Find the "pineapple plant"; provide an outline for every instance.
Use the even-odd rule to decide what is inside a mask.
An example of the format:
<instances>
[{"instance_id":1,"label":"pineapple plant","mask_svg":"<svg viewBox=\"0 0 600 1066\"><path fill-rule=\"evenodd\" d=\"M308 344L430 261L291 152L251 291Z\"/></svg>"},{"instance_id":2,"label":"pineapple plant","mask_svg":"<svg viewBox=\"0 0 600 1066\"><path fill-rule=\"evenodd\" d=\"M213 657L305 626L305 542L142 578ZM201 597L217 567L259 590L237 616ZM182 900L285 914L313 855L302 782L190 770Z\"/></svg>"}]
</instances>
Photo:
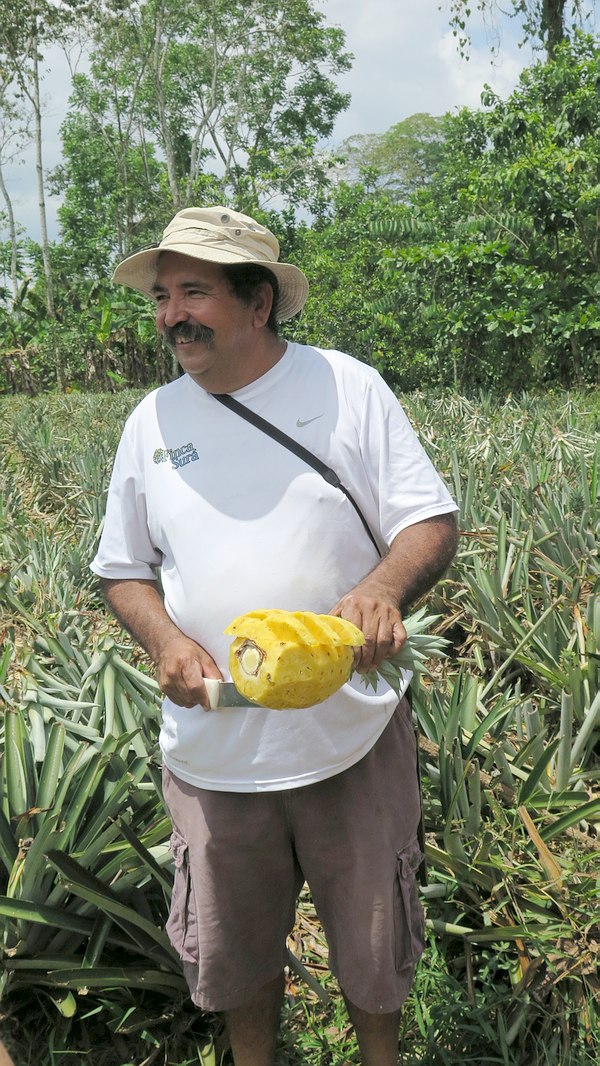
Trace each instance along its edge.
<instances>
[{"instance_id":1,"label":"pineapple plant","mask_svg":"<svg viewBox=\"0 0 600 1066\"><path fill-rule=\"evenodd\" d=\"M393 688L406 669L426 675L413 681L413 716L419 721L429 885L422 887L430 946L421 964L414 1025L404 1038L410 1061L488 1061L492 1044L505 1066L587 1065L598 1060L596 912L600 800L598 786L600 597L597 526L600 467L598 398L591 394L512 398L414 395L410 413L461 507L462 546L448 576L424 606L404 620L409 638L398 654L362 677L366 687L383 677ZM161 694L127 639L110 629L84 566L97 536L110 455L131 396L0 397L0 703L6 705L0 723L0 990L4 1041L21 1036L16 1061L48 1066L67 1055L105 1062L209 1059L207 1021L198 1010L184 1010L185 982L162 933L171 878L168 817L162 808L156 750ZM303 964L290 955L290 966L320 999L324 1027L331 1024L325 951L310 900L299 906ZM431 666L435 683L428 680L426 664L446 647L451 640L452 656ZM263 646L255 632L235 637Z\"/></svg>"}]
</instances>

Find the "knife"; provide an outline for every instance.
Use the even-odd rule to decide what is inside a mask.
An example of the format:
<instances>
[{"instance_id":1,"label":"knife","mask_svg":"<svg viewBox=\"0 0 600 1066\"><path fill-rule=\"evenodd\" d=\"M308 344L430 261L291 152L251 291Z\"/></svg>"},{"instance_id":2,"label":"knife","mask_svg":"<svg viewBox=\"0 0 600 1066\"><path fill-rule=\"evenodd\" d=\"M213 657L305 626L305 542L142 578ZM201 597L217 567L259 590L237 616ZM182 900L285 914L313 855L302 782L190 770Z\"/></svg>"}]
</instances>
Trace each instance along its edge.
<instances>
[{"instance_id":1,"label":"knife","mask_svg":"<svg viewBox=\"0 0 600 1066\"><path fill-rule=\"evenodd\" d=\"M223 707L256 707L261 705L254 703L240 693L232 682L226 682L205 677L203 678L209 699L210 709L217 709Z\"/></svg>"}]
</instances>

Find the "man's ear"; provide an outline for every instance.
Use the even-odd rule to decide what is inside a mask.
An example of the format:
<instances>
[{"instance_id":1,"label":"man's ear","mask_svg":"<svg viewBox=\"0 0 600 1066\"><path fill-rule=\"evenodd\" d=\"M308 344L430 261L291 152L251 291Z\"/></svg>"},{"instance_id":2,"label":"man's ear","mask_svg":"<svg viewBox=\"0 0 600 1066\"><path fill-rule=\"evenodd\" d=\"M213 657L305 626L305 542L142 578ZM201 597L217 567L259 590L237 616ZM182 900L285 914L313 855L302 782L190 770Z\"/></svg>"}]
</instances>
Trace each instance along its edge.
<instances>
[{"instance_id":1,"label":"man's ear","mask_svg":"<svg viewBox=\"0 0 600 1066\"><path fill-rule=\"evenodd\" d=\"M261 328L267 324L271 311L273 303L273 290L269 282L265 280L260 283L256 290L253 302L254 308L254 318L253 323L257 328Z\"/></svg>"}]
</instances>

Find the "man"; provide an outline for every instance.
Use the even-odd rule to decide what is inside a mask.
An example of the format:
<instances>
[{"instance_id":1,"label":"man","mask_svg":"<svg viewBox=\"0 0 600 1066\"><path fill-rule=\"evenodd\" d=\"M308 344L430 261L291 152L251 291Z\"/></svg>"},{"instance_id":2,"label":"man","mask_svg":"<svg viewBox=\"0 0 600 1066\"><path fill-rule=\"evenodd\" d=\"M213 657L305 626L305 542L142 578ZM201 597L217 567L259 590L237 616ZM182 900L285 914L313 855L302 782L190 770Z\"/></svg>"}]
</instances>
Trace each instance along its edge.
<instances>
[{"instance_id":1,"label":"man","mask_svg":"<svg viewBox=\"0 0 600 1066\"><path fill-rule=\"evenodd\" d=\"M111 609L152 657L164 698L161 735L166 799L172 816L176 879L167 932L181 956L194 1003L224 1015L236 1066L269 1066L273 1061L282 998L287 936L293 923L296 897L306 879L328 939L331 969L340 982L366 1066L391 1066L397 1062L399 1012L422 947L422 916L414 878L421 856L416 838L419 812L414 740L406 698L399 702L385 682L370 690L361 675L398 651L406 637L401 613L442 575L456 550L456 506L428 460L398 403L375 371L344 354L288 343L279 336L277 325L300 311L307 297L307 279L294 265L278 263L279 245L272 233L245 215L220 207L181 210L168 226L159 245L131 256L118 266L114 279L154 298L158 329L175 352L185 375L145 397L127 422L116 458L102 539L92 569L102 578ZM203 678L228 679L229 641L222 632L235 616L261 607L338 614L363 630L367 642L355 654L355 675L338 693L314 708L281 712L256 707L211 710ZM228 393L293 437L335 470L359 507L382 557L346 496L297 456L214 398Z\"/></svg>"}]
</instances>

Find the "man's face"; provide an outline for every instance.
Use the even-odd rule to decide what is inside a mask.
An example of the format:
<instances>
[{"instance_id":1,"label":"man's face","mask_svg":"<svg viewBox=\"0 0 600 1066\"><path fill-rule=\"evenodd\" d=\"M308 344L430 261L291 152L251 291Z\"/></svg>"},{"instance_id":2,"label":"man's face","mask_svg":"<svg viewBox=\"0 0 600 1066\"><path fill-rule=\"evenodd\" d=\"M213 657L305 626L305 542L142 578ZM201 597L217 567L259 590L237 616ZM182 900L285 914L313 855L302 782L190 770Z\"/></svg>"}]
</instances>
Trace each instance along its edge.
<instances>
[{"instance_id":1,"label":"man's face","mask_svg":"<svg viewBox=\"0 0 600 1066\"><path fill-rule=\"evenodd\" d=\"M225 390L228 383L235 380L253 342L254 332L255 307L244 304L233 295L219 265L202 261L175 252L165 252L160 257L153 293L156 303L156 317L157 327L174 351L181 366L195 381L209 391Z\"/></svg>"}]
</instances>

